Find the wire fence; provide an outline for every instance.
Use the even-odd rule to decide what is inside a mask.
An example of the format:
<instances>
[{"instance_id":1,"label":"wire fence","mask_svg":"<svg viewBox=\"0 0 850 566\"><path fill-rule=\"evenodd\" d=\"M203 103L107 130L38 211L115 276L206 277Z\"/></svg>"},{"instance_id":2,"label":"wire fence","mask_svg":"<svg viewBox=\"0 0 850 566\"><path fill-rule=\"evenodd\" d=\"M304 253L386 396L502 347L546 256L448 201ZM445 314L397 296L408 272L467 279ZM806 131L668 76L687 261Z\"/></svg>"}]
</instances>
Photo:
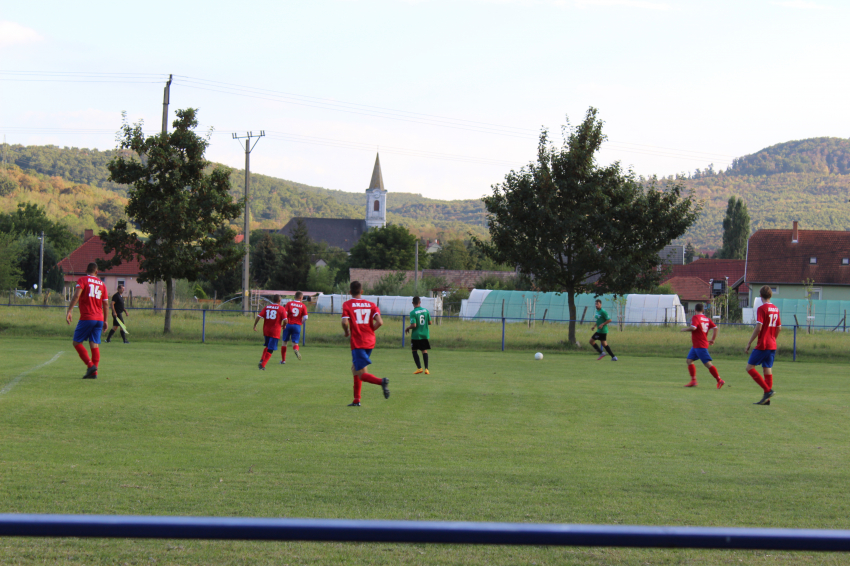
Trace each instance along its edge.
<instances>
[{"instance_id":1,"label":"wire fence","mask_svg":"<svg viewBox=\"0 0 850 566\"><path fill-rule=\"evenodd\" d=\"M570 546L603 547L733 549L850 552L850 530L778 529L748 528L644 526L459 522L389 521L367 520L137 516L0 514L0 536L36 537L130 538L345 542L436 544Z\"/></svg>"},{"instance_id":2,"label":"wire fence","mask_svg":"<svg viewBox=\"0 0 850 566\"><path fill-rule=\"evenodd\" d=\"M537 320L509 317L476 317L471 319L455 315L441 315L432 317L431 337L441 348L497 350L567 350L575 347L567 341L569 320L555 319ZM163 338L164 310L147 307L128 309L124 321L132 338L223 343L236 343L250 341L262 333L262 324L258 324L257 335L251 329L256 315L237 309L214 309L201 304L194 308L176 308L171 311L171 333ZM609 325L609 341L632 353L643 350L646 354L658 353L659 341L668 346L687 347L690 341L689 334L675 332L685 326L683 322L613 320ZM68 329L56 319L64 319L65 304L30 304L0 304L6 313L1 322L15 330L8 331L13 335L36 336L67 336ZM846 349L841 337L846 331L846 325L803 325L793 319L786 322L778 344L784 355L796 361L798 356L798 342L803 338L824 344L825 336L834 334L835 349ZM339 312L312 312L302 328L302 345L341 345L348 344L342 333ZM405 335L405 328L409 323L407 315L382 315L384 327L377 332L377 347L404 347L409 345L409 335ZM737 336L751 333L752 324L716 321L723 333ZM574 320L579 342L586 343L592 333L593 319ZM724 345L715 345L711 352L723 353Z\"/></svg>"}]
</instances>

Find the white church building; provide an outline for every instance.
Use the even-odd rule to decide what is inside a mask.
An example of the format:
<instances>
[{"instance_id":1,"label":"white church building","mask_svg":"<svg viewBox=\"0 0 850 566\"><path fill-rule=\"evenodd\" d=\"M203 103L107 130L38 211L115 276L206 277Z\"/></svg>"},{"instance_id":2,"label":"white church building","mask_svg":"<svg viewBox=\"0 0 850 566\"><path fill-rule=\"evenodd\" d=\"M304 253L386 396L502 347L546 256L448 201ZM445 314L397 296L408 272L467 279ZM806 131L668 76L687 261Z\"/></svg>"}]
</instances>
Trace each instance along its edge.
<instances>
[{"instance_id":1,"label":"white church building","mask_svg":"<svg viewBox=\"0 0 850 566\"><path fill-rule=\"evenodd\" d=\"M279 232L290 237L299 220L303 221L308 231L309 237L316 242L326 242L329 246L341 248L347 252L352 248L366 231L371 228L380 228L386 226L386 210L387 192L384 187L380 164L379 155L377 155L369 187L366 191L366 212L364 220L352 219L297 217L292 218Z\"/></svg>"}]
</instances>

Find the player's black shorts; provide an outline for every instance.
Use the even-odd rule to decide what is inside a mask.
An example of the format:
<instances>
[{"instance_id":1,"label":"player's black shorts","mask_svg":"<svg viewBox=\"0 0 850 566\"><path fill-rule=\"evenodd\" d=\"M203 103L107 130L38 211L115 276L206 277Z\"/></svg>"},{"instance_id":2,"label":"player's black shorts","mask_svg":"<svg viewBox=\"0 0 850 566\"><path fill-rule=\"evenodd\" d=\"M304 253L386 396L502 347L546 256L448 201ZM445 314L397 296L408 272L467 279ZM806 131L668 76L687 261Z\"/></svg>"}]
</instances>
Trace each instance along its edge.
<instances>
[{"instance_id":1,"label":"player's black shorts","mask_svg":"<svg viewBox=\"0 0 850 566\"><path fill-rule=\"evenodd\" d=\"M592 337L591 339L594 340L603 341L607 341L607 333L603 333L595 332Z\"/></svg>"},{"instance_id":2,"label":"player's black shorts","mask_svg":"<svg viewBox=\"0 0 850 566\"><path fill-rule=\"evenodd\" d=\"M411 349L415 351L416 350L423 351L432 349L428 339L412 339L411 342Z\"/></svg>"},{"instance_id":3,"label":"player's black shorts","mask_svg":"<svg viewBox=\"0 0 850 566\"><path fill-rule=\"evenodd\" d=\"M120 313L117 318L113 315L112 319L113 321L113 327L119 327L118 319L120 319L122 323L123 321L124 323L123 314L124 313Z\"/></svg>"}]
</instances>

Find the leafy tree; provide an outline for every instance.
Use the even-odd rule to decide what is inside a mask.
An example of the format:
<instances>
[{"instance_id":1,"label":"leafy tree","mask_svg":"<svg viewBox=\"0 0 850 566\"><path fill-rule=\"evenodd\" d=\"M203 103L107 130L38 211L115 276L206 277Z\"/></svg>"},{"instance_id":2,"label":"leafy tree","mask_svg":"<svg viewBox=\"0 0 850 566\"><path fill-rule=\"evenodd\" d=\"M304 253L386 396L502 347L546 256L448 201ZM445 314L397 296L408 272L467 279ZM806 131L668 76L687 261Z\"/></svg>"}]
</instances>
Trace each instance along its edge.
<instances>
[{"instance_id":1,"label":"leafy tree","mask_svg":"<svg viewBox=\"0 0 850 566\"><path fill-rule=\"evenodd\" d=\"M750 219L746 205L742 199L731 196L728 201L726 215L723 221L723 246L718 254L721 259L745 259L746 255L747 243L750 233Z\"/></svg>"},{"instance_id":2,"label":"leafy tree","mask_svg":"<svg viewBox=\"0 0 850 566\"><path fill-rule=\"evenodd\" d=\"M430 259L431 269L463 270L471 268L471 259L469 251L463 241L459 240L449 240L444 244L440 250L433 254Z\"/></svg>"},{"instance_id":3,"label":"leafy tree","mask_svg":"<svg viewBox=\"0 0 850 566\"><path fill-rule=\"evenodd\" d=\"M165 280L167 301L164 332L170 333L174 293L174 279L196 280L203 275L209 279L238 265L245 254L244 246L234 244L235 233L227 224L240 216L242 203L233 201L229 193L229 173L221 169L205 172L209 162L203 156L210 142L193 132L197 126L196 109L177 110L172 132L145 137L141 122L131 126L125 121L121 129L120 148L128 149L145 158L141 161L132 156L119 155L109 162L110 178L114 182L131 185L126 212L150 238L143 240L128 230L127 221L120 221L112 230L100 232L105 252L116 251L112 260L98 260L99 268L105 269L139 257L141 269L140 282Z\"/></svg>"},{"instance_id":4,"label":"leafy tree","mask_svg":"<svg viewBox=\"0 0 850 566\"><path fill-rule=\"evenodd\" d=\"M0 174L0 196L6 196L10 194L19 188L18 182L7 174Z\"/></svg>"},{"instance_id":5,"label":"leafy tree","mask_svg":"<svg viewBox=\"0 0 850 566\"><path fill-rule=\"evenodd\" d=\"M328 294L332 294L337 274L335 268L325 266L321 267L312 266L308 275L306 286L308 290Z\"/></svg>"},{"instance_id":6,"label":"leafy tree","mask_svg":"<svg viewBox=\"0 0 850 566\"><path fill-rule=\"evenodd\" d=\"M507 175L504 182L493 186L493 194L484 198L489 220L490 242L475 241L489 257L499 262L517 265L521 272L534 275L534 283L541 291L567 292L570 316L569 343L576 343L575 324L576 315L575 294L588 292L624 294L634 287L650 289L661 279L657 269L658 253L675 238L680 237L697 218L699 207L690 196L682 197L682 187L673 182L663 191L652 184L644 189L631 172L624 173L618 162L603 168L596 163L595 156L605 138L596 109L590 107L582 124L564 128L564 144L559 148L550 145L548 133L544 128L540 136L537 161Z\"/></svg>"},{"instance_id":7,"label":"leafy tree","mask_svg":"<svg viewBox=\"0 0 850 566\"><path fill-rule=\"evenodd\" d=\"M18 262L19 245L14 236L6 233L0 233L0 290L4 291L17 288L22 279L22 274Z\"/></svg>"},{"instance_id":8,"label":"leafy tree","mask_svg":"<svg viewBox=\"0 0 850 566\"><path fill-rule=\"evenodd\" d=\"M64 224L49 219L44 208L31 203L19 203L16 212L0 213L0 233L11 234L15 236L38 236L44 230L46 241L52 245L55 252L61 259L79 246L81 239L71 232Z\"/></svg>"},{"instance_id":9,"label":"leafy tree","mask_svg":"<svg viewBox=\"0 0 850 566\"><path fill-rule=\"evenodd\" d=\"M375 295L380 295L384 296L389 295L399 295L401 290L405 283L406 279L406 274L403 270L398 272L389 273L381 277L374 287L370 288L368 294Z\"/></svg>"},{"instance_id":10,"label":"leafy tree","mask_svg":"<svg viewBox=\"0 0 850 566\"><path fill-rule=\"evenodd\" d=\"M33 285L38 283L39 278L40 256L40 250L41 242L37 236L27 236L19 240L18 255L18 266L21 272L26 289L33 289ZM45 238L43 263L42 284L45 289L51 289L58 292L62 291L64 286L64 279L61 269L56 265L61 260L50 241Z\"/></svg>"},{"instance_id":11,"label":"leafy tree","mask_svg":"<svg viewBox=\"0 0 850 566\"><path fill-rule=\"evenodd\" d=\"M258 286L262 288L268 288L269 283L273 280L280 267L287 248L288 238L281 234L263 232L251 235L251 254L250 258L251 276Z\"/></svg>"},{"instance_id":12,"label":"leafy tree","mask_svg":"<svg viewBox=\"0 0 850 566\"><path fill-rule=\"evenodd\" d=\"M272 280L276 289L293 291L306 289L308 276L312 267L311 254L313 247L313 243L309 236L309 232L303 220L299 218L285 248L284 256L278 267Z\"/></svg>"},{"instance_id":13,"label":"leafy tree","mask_svg":"<svg viewBox=\"0 0 850 566\"><path fill-rule=\"evenodd\" d=\"M416 238L405 227L391 224L384 227L367 231L350 250L350 267L377 269L406 270L413 270L415 261L415 244Z\"/></svg>"},{"instance_id":14,"label":"leafy tree","mask_svg":"<svg viewBox=\"0 0 850 566\"><path fill-rule=\"evenodd\" d=\"M694 261L696 255L696 251L694 247L690 241L686 246L684 256L684 261L686 265Z\"/></svg>"}]
</instances>

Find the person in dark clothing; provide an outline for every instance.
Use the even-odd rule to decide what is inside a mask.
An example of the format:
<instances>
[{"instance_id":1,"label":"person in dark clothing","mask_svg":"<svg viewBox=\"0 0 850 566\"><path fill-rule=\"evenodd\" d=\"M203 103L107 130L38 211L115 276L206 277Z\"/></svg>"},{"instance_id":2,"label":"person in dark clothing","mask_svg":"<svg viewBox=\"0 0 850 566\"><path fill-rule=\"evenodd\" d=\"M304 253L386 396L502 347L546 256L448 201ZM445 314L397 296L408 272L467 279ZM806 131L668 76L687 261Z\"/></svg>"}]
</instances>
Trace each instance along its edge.
<instances>
[{"instance_id":1,"label":"person in dark clothing","mask_svg":"<svg viewBox=\"0 0 850 566\"><path fill-rule=\"evenodd\" d=\"M124 303L123 295L124 289L124 285L119 285L116 292L111 299L110 306L113 318L113 326L105 340L108 344L116 331L120 331L124 343L128 344L129 342L123 328L120 326L118 321L124 322L124 313L127 313Z\"/></svg>"}]
</instances>

